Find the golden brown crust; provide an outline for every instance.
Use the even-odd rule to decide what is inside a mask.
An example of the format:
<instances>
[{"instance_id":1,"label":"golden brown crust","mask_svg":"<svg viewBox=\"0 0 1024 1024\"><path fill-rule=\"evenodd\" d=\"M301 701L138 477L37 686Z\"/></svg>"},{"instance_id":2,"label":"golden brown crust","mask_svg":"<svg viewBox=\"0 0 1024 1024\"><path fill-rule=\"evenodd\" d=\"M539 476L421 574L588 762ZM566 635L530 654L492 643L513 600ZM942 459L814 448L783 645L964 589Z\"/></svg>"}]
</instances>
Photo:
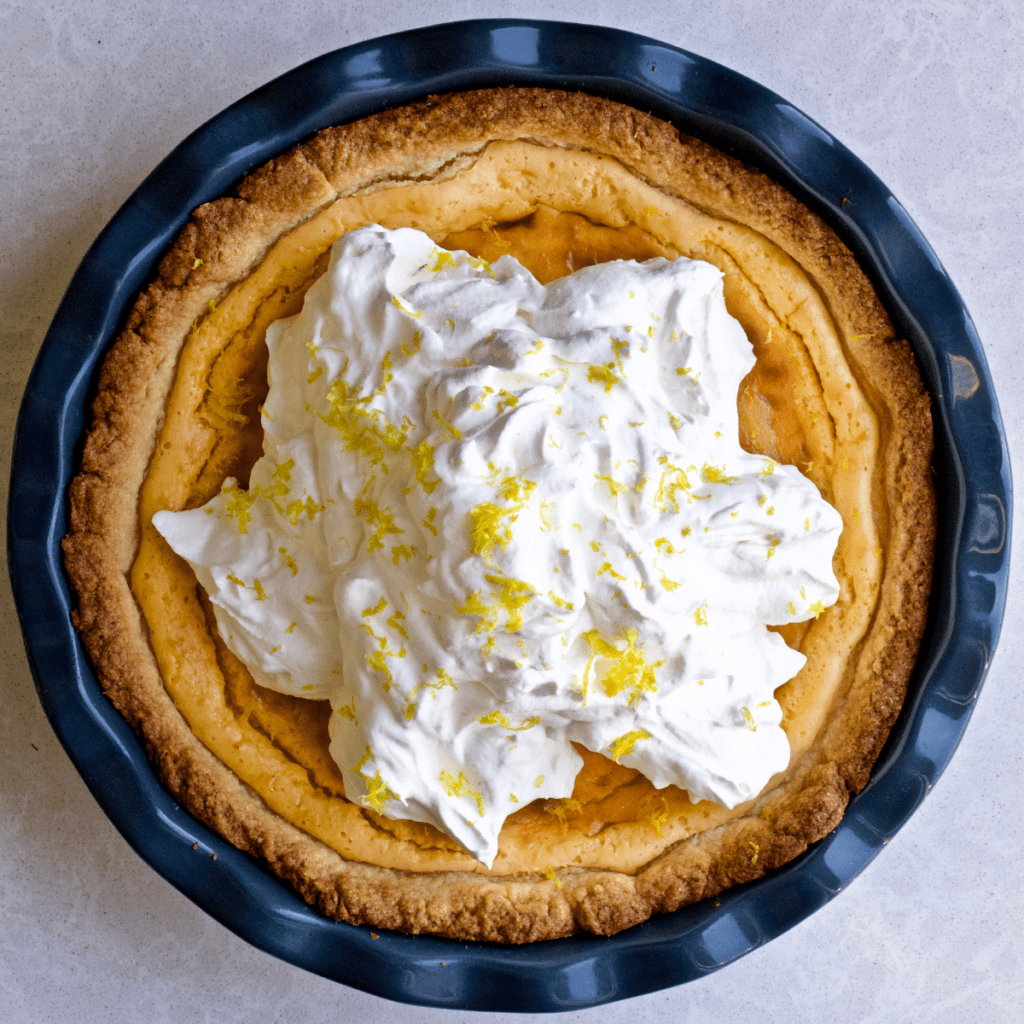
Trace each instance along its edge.
<instances>
[{"instance_id":1,"label":"golden brown crust","mask_svg":"<svg viewBox=\"0 0 1024 1024\"><path fill-rule=\"evenodd\" d=\"M506 89L442 96L329 130L245 178L233 195L199 207L164 259L103 365L80 473L71 487L71 530L64 543L66 566L79 603L73 617L107 694L142 737L165 785L192 813L244 850L263 857L311 903L338 920L463 939L523 942L568 935L580 929L607 935L755 877L790 860L837 825L850 795L863 787L902 704L926 617L935 528L929 403L907 343L895 340L890 322L854 257L820 219L766 176L638 111L593 97L540 90ZM137 502L182 344L207 307L252 270L277 238L342 195L453 176L494 139L519 139L611 155L644 181L715 215L749 225L799 260L845 334L848 358L884 422L879 503L888 511L887 564L874 621L848 674L848 686L814 749L745 816L676 844L635 875L596 870L560 870L557 877L484 878L468 873L416 875L349 861L273 813L196 739L165 690L126 578L137 544Z\"/></svg>"}]
</instances>

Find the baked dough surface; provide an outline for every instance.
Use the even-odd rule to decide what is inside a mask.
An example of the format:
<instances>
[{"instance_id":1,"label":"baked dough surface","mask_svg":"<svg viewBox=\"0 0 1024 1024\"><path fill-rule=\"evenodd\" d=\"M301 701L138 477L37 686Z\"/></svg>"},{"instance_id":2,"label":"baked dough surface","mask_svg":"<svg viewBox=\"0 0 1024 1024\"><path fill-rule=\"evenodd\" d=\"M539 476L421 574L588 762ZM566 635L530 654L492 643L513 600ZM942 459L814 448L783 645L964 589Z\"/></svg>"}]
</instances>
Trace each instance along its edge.
<instances>
[{"instance_id":1,"label":"baked dough surface","mask_svg":"<svg viewBox=\"0 0 1024 1024\"><path fill-rule=\"evenodd\" d=\"M582 95L515 89L449 95L329 130L250 175L233 195L197 209L143 294L104 364L80 474L72 486L72 526L64 556L79 601L75 619L107 693L143 738L168 788L199 818L270 865L324 912L342 920L465 938L520 942L565 935L581 928L607 934L753 878L793 858L837 825L850 794L862 788L902 703L926 615L935 525L929 404L911 355L849 251L819 219L765 176L635 110ZM345 800L340 775L327 753L324 706L262 691L220 641L195 578L149 525L154 511L203 504L229 474L244 480L262 448L257 407L266 388L264 330L272 320L295 312L340 232L373 221L423 229L439 243L489 257L513 250L544 280L571 269L572 261L678 253L712 261L725 272L726 304L745 326L759 360L738 396L744 446L800 466L844 516L844 531L835 565L843 589L837 606L785 638L809 655L808 667L778 693L794 753L790 766L758 799L731 812L672 789L657 791L640 775L589 752L572 801L539 801L508 819L498 859L489 872L429 825L390 821Z\"/></svg>"}]
</instances>

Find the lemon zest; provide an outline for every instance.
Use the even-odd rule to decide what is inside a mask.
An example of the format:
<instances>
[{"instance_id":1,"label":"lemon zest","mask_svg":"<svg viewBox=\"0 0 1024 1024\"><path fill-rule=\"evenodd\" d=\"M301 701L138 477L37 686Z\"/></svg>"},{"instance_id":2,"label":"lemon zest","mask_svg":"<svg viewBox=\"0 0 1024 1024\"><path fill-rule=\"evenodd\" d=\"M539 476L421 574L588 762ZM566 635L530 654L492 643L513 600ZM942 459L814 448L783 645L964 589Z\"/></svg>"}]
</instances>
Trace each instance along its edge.
<instances>
[{"instance_id":1,"label":"lemon zest","mask_svg":"<svg viewBox=\"0 0 1024 1024\"><path fill-rule=\"evenodd\" d=\"M293 526L298 525L298 520L304 512L307 516L309 521L313 521L318 513L324 510L326 507L315 502L311 496L307 496L305 502L297 499L290 503L286 508L285 513Z\"/></svg>"},{"instance_id":2,"label":"lemon zest","mask_svg":"<svg viewBox=\"0 0 1024 1024\"><path fill-rule=\"evenodd\" d=\"M560 822L562 835L565 835L568 830L567 816L569 812L581 813L583 809L581 802L572 798L566 798L556 803L550 802L546 803L543 809L545 812L557 818Z\"/></svg>"},{"instance_id":3,"label":"lemon zest","mask_svg":"<svg viewBox=\"0 0 1024 1024\"><path fill-rule=\"evenodd\" d=\"M651 819L651 824L659 837L664 838L664 834L661 827L666 824L669 813L669 807L666 797L660 796L664 808L661 813L652 810Z\"/></svg>"},{"instance_id":4,"label":"lemon zest","mask_svg":"<svg viewBox=\"0 0 1024 1024\"><path fill-rule=\"evenodd\" d=\"M524 719L522 723L518 726L513 726L505 715L500 710L496 710L487 715L478 717L477 720L480 724L487 725L492 725L499 724L505 729L511 731L523 731L532 728L541 722L541 715L532 716L528 719Z\"/></svg>"},{"instance_id":5,"label":"lemon zest","mask_svg":"<svg viewBox=\"0 0 1024 1024\"><path fill-rule=\"evenodd\" d=\"M352 393L345 379L338 378L331 384L326 396L330 409L325 414L317 410L316 415L326 424L337 431L344 444L344 450L355 452L369 460L372 465L380 463L388 453L395 454L400 452L407 438L411 421L407 418L400 427L389 422L382 412L369 406L373 396L359 396Z\"/></svg>"},{"instance_id":6,"label":"lemon zest","mask_svg":"<svg viewBox=\"0 0 1024 1024\"><path fill-rule=\"evenodd\" d=\"M454 270L457 266L452 253L435 247L428 260L428 269L434 273L438 273L443 269L449 265ZM435 259L435 266L429 266L429 259Z\"/></svg>"},{"instance_id":7,"label":"lemon zest","mask_svg":"<svg viewBox=\"0 0 1024 1024\"><path fill-rule=\"evenodd\" d=\"M386 505L383 509L374 501L358 497L353 502L355 516L364 518L368 525L375 528L368 542L368 553L384 547L383 538L387 535L404 534L404 530L395 524L390 508Z\"/></svg>"},{"instance_id":8,"label":"lemon zest","mask_svg":"<svg viewBox=\"0 0 1024 1024\"><path fill-rule=\"evenodd\" d=\"M459 797L468 796L475 799L479 815L483 818L485 811L481 793L472 789L463 772L460 770L457 778L447 771L441 770L438 777L449 797Z\"/></svg>"},{"instance_id":9,"label":"lemon zest","mask_svg":"<svg viewBox=\"0 0 1024 1024\"><path fill-rule=\"evenodd\" d=\"M400 558L404 557L407 563L417 552L416 546L402 545L396 545L391 548L392 556L392 565L399 565Z\"/></svg>"},{"instance_id":10,"label":"lemon zest","mask_svg":"<svg viewBox=\"0 0 1024 1024\"><path fill-rule=\"evenodd\" d=\"M456 440L461 439L462 435L460 430L444 418L438 410L433 410L432 414L434 418L446 432L450 435L451 439Z\"/></svg>"},{"instance_id":11,"label":"lemon zest","mask_svg":"<svg viewBox=\"0 0 1024 1024\"><path fill-rule=\"evenodd\" d=\"M602 384L606 393L610 393L614 385L623 383L615 372L614 363L607 366L600 366L594 365L590 366L587 376L587 380L592 383Z\"/></svg>"},{"instance_id":12,"label":"lemon zest","mask_svg":"<svg viewBox=\"0 0 1024 1024\"><path fill-rule=\"evenodd\" d=\"M402 312L415 319L418 319L422 314L422 310L418 312L413 312L410 310L405 308L404 306L397 296L393 295L392 300L395 306Z\"/></svg>"},{"instance_id":13,"label":"lemon zest","mask_svg":"<svg viewBox=\"0 0 1024 1024\"><path fill-rule=\"evenodd\" d=\"M285 547L279 547L278 551L281 554L286 565L290 570L293 577L297 575L299 570L297 564L292 556L290 555Z\"/></svg>"},{"instance_id":14,"label":"lemon zest","mask_svg":"<svg viewBox=\"0 0 1024 1024\"><path fill-rule=\"evenodd\" d=\"M643 694L657 692L655 670L665 662L660 660L652 664L647 661L637 643L638 631L632 627L622 633L627 645L622 649L601 637L597 628L581 634L591 648L592 654L584 670L583 679L589 680L594 662L600 657L610 662L601 681L604 691L609 698L614 698L624 690L629 690L628 706L638 706ZM582 691L586 703L586 683Z\"/></svg>"},{"instance_id":15,"label":"lemon zest","mask_svg":"<svg viewBox=\"0 0 1024 1024\"><path fill-rule=\"evenodd\" d=\"M706 483L727 484L732 484L738 481L738 477L731 477L725 474L725 466L717 467L705 462L701 472Z\"/></svg>"},{"instance_id":16,"label":"lemon zest","mask_svg":"<svg viewBox=\"0 0 1024 1024\"><path fill-rule=\"evenodd\" d=\"M615 739L607 748L615 762L619 763L621 757L632 754L636 743L650 738L650 733L643 729L637 729L629 732Z\"/></svg>"}]
</instances>

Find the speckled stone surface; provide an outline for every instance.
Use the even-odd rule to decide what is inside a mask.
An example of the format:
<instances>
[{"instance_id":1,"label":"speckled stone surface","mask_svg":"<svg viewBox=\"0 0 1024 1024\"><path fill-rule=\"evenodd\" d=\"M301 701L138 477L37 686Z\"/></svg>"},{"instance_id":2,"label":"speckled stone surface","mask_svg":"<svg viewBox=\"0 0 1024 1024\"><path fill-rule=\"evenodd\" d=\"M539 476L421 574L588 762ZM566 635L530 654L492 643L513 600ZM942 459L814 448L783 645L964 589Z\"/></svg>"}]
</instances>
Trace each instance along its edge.
<instances>
[{"instance_id":1,"label":"speckled stone surface","mask_svg":"<svg viewBox=\"0 0 1024 1024\"><path fill-rule=\"evenodd\" d=\"M699 52L767 85L825 126L871 166L910 212L943 261L977 323L1000 398L1017 480L1021 480L1024 375L1018 357L1024 319L1021 180L1024 145L1024 10L1017 0L984 0L970 5L868 0L854 4L776 0L652 0L637 8L611 2L501 3L251 2L241 7L191 0L155 3L51 2L0 3L4 60L0 66L0 458L9 463L17 405L35 355L72 272L101 227L158 161L196 126L263 82L323 52L387 32L466 17L550 17L626 28ZM911 821L845 893L783 937L698 983L596 1009L566 1013L559 1019L608 1022L876 1022L888 1024L989 1024L1019 1020L1024 1004L1024 898L1019 865L1024 839L1024 766L1019 738L1024 715L1018 668L1024 657L1021 546L1017 544L1003 635L971 725L947 772ZM484 1016L401 1006L319 979L253 949L212 921L143 864L103 816L55 739L35 696L6 579L0 589L0 1019L6 1022L129 1022L470 1021ZM486 1015L493 1020L530 1020L530 1016Z\"/></svg>"}]
</instances>

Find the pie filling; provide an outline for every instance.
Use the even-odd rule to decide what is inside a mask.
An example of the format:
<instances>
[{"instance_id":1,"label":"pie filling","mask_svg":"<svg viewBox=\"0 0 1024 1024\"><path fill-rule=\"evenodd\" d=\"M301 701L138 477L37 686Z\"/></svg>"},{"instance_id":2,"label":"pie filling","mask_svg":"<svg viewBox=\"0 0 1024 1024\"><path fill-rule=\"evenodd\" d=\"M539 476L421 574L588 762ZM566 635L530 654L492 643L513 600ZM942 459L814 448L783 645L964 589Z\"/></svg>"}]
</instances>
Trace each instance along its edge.
<instances>
[{"instance_id":1,"label":"pie filling","mask_svg":"<svg viewBox=\"0 0 1024 1024\"><path fill-rule=\"evenodd\" d=\"M640 773L580 747L584 762L571 800L537 800L506 819L498 855L490 871L432 825L386 818L345 798L341 774L328 752L329 703L285 696L258 686L218 636L210 607L189 566L172 552L150 523L154 512L202 506L233 476L244 487L263 446L259 410L267 392L265 331L271 322L298 312L307 289L324 271L330 247L343 232L364 224L419 228L445 249L461 249L490 261L511 253L544 283L584 266L609 260L685 256L710 262L723 271L726 306L744 327L758 360L739 392L740 442L747 450L799 468L842 515L844 528L833 563L841 588L838 603L808 622L779 628L787 643L806 654L806 667L777 691L794 769L811 748L852 670L854 656L873 619L886 558L886 515L878 465L884 429L848 360L843 339L814 280L776 245L748 227L710 215L645 184L612 158L522 142L491 142L471 166L445 181L387 187L341 198L276 242L258 268L196 324L185 346L139 503L140 541L130 579L166 688L196 736L274 811L350 860L418 872L466 871L502 875L579 866L634 873L677 842L751 811L750 802L730 811L671 787L659 791Z\"/></svg>"}]
</instances>

